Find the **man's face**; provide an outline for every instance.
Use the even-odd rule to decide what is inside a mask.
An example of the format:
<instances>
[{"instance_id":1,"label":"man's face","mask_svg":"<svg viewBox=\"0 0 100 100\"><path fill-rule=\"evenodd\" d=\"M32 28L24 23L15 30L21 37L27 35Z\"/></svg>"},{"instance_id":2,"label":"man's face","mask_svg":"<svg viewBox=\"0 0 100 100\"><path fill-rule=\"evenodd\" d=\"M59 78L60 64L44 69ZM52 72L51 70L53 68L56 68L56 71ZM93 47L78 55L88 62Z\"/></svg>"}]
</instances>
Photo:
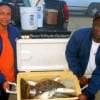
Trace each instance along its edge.
<instances>
[{"instance_id":1,"label":"man's face","mask_svg":"<svg viewBox=\"0 0 100 100\"><path fill-rule=\"evenodd\" d=\"M95 20L94 19L93 26L93 38L96 42L100 42L100 17L98 18Z\"/></svg>"},{"instance_id":2,"label":"man's face","mask_svg":"<svg viewBox=\"0 0 100 100\"><path fill-rule=\"evenodd\" d=\"M7 26L11 19L11 8L5 5L4 5L0 7L0 26Z\"/></svg>"}]
</instances>

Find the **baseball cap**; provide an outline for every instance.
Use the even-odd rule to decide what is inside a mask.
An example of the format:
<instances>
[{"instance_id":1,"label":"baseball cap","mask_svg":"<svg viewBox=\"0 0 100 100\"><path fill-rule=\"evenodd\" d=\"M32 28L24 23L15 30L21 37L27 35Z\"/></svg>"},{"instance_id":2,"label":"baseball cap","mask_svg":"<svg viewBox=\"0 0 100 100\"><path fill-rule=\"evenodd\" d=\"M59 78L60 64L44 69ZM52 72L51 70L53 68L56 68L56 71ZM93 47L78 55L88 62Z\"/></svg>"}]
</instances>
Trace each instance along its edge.
<instances>
[{"instance_id":1,"label":"baseball cap","mask_svg":"<svg viewBox=\"0 0 100 100\"><path fill-rule=\"evenodd\" d=\"M100 17L100 11L97 11L94 16L93 19L93 21Z\"/></svg>"}]
</instances>

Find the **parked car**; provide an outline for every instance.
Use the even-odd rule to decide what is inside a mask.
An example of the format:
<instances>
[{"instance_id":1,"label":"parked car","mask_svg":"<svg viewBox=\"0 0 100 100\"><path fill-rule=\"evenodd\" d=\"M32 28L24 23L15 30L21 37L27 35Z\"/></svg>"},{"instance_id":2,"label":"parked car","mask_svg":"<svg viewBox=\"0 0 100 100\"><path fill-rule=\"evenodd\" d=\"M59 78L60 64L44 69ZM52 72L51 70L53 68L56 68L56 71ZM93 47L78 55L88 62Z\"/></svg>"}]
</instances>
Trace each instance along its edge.
<instances>
[{"instance_id":1,"label":"parked car","mask_svg":"<svg viewBox=\"0 0 100 100\"><path fill-rule=\"evenodd\" d=\"M76 14L81 15L79 14L83 15L82 14L89 16L93 16L96 11L100 10L100 0L65 0L67 3L69 7L70 14L74 14L74 15Z\"/></svg>"}]
</instances>

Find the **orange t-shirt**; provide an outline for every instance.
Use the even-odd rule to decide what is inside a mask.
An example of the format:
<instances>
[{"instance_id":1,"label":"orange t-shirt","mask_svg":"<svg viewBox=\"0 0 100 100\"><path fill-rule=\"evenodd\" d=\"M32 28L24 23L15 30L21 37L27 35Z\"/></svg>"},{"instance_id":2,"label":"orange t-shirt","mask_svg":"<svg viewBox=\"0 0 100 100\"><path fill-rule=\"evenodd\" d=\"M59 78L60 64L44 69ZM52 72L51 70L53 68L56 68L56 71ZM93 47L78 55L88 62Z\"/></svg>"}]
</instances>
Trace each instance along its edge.
<instances>
[{"instance_id":1,"label":"orange t-shirt","mask_svg":"<svg viewBox=\"0 0 100 100\"><path fill-rule=\"evenodd\" d=\"M0 73L1 71L4 75L7 81L14 81L15 79L14 75L15 77L14 72L14 53L13 48L8 37L8 32L2 31L0 31L0 36L2 40L2 49L0 57Z\"/></svg>"}]
</instances>

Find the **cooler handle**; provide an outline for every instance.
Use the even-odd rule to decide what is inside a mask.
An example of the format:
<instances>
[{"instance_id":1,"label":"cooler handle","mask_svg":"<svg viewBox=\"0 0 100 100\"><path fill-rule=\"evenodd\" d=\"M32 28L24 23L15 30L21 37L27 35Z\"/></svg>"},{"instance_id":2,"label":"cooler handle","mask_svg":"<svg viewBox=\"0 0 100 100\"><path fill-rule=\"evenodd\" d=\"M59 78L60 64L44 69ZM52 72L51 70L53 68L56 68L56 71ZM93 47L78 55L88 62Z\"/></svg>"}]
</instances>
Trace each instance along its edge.
<instances>
[{"instance_id":1,"label":"cooler handle","mask_svg":"<svg viewBox=\"0 0 100 100\"><path fill-rule=\"evenodd\" d=\"M14 91L7 89L6 88L6 93L13 94L17 94L16 90ZM7 83L13 86L16 87L16 83L12 82L9 82Z\"/></svg>"},{"instance_id":2,"label":"cooler handle","mask_svg":"<svg viewBox=\"0 0 100 100\"><path fill-rule=\"evenodd\" d=\"M88 86L88 84L87 84L81 88L82 91L86 89Z\"/></svg>"}]
</instances>

